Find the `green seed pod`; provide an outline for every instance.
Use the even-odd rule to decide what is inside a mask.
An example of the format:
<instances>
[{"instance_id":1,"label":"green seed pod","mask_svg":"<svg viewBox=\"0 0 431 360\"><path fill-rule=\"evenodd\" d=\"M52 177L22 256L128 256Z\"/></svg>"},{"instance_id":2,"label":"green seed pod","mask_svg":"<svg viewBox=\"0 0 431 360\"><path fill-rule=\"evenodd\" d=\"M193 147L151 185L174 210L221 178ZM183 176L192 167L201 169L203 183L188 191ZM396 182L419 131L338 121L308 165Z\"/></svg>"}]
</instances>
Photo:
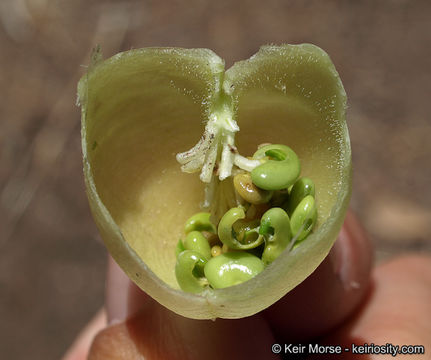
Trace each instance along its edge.
<instances>
[{"instance_id":1,"label":"green seed pod","mask_svg":"<svg viewBox=\"0 0 431 360\"><path fill-rule=\"evenodd\" d=\"M296 181L291 190L288 203L288 213L290 217L298 205L306 196L310 195L314 197L315 195L315 187L314 183L310 178L306 177L302 177Z\"/></svg>"},{"instance_id":2,"label":"green seed pod","mask_svg":"<svg viewBox=\"0 0 431 360\"><path fill-rule=\"evenodd\" d=\"M343 223L350 195L351 183L351 149L345 117L346 95L336 69L325 51L311 44L264 46L250 59L238 62L225 72L223 60L208 49L153 48L133 49L102 61L99 52L78 85L78 101L81 106L83 167L87 194L93 217L109 253L134 283L163 306L185 317L198 319L239 318L250 316L269 307L307 278L327 256ZM236 133L237 147L243 153L252 152L256 145L265 142L288 144L300 156L303 171L316 182L316 196L319 200L318 220L314 229L298 250L279 257L258 276L240 285L221 289L206 288L199 294L187 293L180 288L174 271L177 258L174 251L188 215L198 212L205 186L196 174L182 173L174 154L188 149L201 138L205 123L216 117L231 122L235 120L240 130ZM225 150L227 156L235 156L227 145Z\"/></svg>"},{"instance_id":3,"label":"green seed pod","mask_svg":"<svg viewBox=\"0 0 431 360\"><path fill-rule=\"evenodd\" d=\"M261 189L270 190L278 190L285 189L294 183L300 173L300 163L296 154L292 149L285 145L277 144L269 144L258 149L252 157L256 159L261 159L268 155L271 159L253 169L251 173L252 182Z\"/></svg>"},{"instance_id":4,"label":"green seed pod","mask_svg":"<svg viewBox=\"0 0 431 360\"><path fill-rule=\"evenodd\" d=\"M304 240L308 235L316 224L317 216L317 209L315 203L314 196L308 195L301 201L293 212L290 222L293 236L297 238L297 242Z\"/></svg>"},{"instance_id":5,"label":"green seed pod","mask_svg":"<svg viewBox=\"0 0 431 360\"><path fill-rule=\"evenodd\" d=\"M204 270L205 276L212 287L216 289L220 288L224 288L239 284L249 280L264 270L264 263L257 257L245 252L238 252L234 251L218 255L217 257L213 257L205 266Z\"/></svg>"},{"instance_id":6,"label":"green seed pod","mask_svg":"<svg viewBox=\"0 0 431 360\"><path fill-rule=\"evenodd\" d=\"M187 234L187 235L184 241L184 248L187 250L192 250L197 252L201 254L204 258L209 259L211 258L211 249L207 239L205 237L201 232L197 231L192 231Z\"/></svg>"}]
</instances>

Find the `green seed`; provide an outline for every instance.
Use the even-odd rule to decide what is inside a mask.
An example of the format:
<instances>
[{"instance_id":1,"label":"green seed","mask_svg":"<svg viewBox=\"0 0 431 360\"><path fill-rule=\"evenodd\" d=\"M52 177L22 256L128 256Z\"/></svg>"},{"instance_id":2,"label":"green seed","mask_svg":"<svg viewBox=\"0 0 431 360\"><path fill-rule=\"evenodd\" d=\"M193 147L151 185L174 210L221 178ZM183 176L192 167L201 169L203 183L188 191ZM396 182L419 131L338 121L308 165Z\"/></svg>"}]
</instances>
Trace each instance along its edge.
<instances>
[{"instance_id":1,"label":"green seed","mask_svg":"<svg viewBox=\"0 0 431 360\"><path fill-rule=\"evenodd\" d=\"M211 249L211 256L214 257L215 257L221 254L222 252L222 248L218 245L214 245Z\"/></svg>"},{"instance_id":2,"label":"green seed","mask_svg":"<svg viewBox=\"0 0 431 360\"><path fill-rule=\"evenodd\" d=\"M271 208L262 216L260 230L259 232L265 237L265 247L262 256L262 261L266 264L273 262L284 250L289 244L292 238L291 227L288 215L282 208Z\"/></svg>"},{"instance_id":3,"label":"green seed","mask_svg":"<svg viewBox=\"0 0 431 360\"><path fill-rule=\"evenodd\" d=\"M209 232L216 233L216 230L215 226L211 223L210 218L211 214L208 212L201 212L192 216L186 221L185 228L185 232L186 234L192 231L207 231Z\"/></svg>"},{"instance_id":4,"label":"green seed","mask_svg":"<svg viewBox=\"0 0 431 360\"><path fill-rule=\"evenodd\" d=\"M251 171L251 175L253 183L260 188L266 190L280 190L285 189L292 185L300 174L300 162L295 152L290 148L284 145L278 144L272 144L264 146L257 150L253 156L256 159L261 159L267 156L271 158Z\"/></svg>"},{"instance_id":5,"label":"green seed","mask_svg":"<svg viewBox=\"0 0 431 360\"><path fill-rule=\"evenodd\" d=\"M270 199L272 195L272 191L268 191L260 189L254 183L253 185L252 179L250 173L241 173L234 176L233 181L235 189L238 193L243 199L251 204L256 204L254 205L260 204L267 203Z\"/></svg>"},{"instance_id":6,"label":"green seed","mask_svg":"<svg viewBox=\"0 0 431 360\"><path fill-rule=\"evenodd\" d=\"M175 251L176 256L177 258L179 254L185 250L183 243L181 239L179 239L179 241L177 243Z\"/></svg>"},{"instance_id":7,"label":"green seed","mask_svg":"<svg viewBox=\"0 0 431 360\"><path fill-rule=\"evenodd\" d=\"M201 232L197 231L192 231L187 234L187 235L184 241L184 248L187 250L192 250L197 252L207 259L211 258L211 249L207 239L205 237Z\"/></svg>"},{"instance_id":8,"label":"green seed","mask_svg":"<svg viewBox=\"0 0 431 360\"><path fill-rule=\"evenodd\" d=\"M175 270L177 281L182 290L193 293L197 293L201 292L207 283L207 280L203 277L204 273L204 267L207 262L200 254L194 251L190 250L185 250L178 255Z\"/></svg>"},{"instance_id":9,"label":"green seed","mask_svg":"<svg viewBox=\"0 0 431 360\"><path fill-rule=\"evenodd\" d=\"M317 218L317 208L315 203L314 196L308 195L301 201L293 212L291 219L291 227L293 236L297 238L296 242L304 240L309 234L315 225Z\"/></svg>"},{"instance_id":10,"label":"green seed","mask_svg":"<svg viewBox=\"0 0 431 360\"><path fill-rule=\"evenodd\" d=\"M235 231L234 227L234 223L238 220L245 218L245 214L244 209L240 207L235 207L237 208L232 208L224 214L220 221L218 228L218 234L220 241L231 249L240 250L245 250L254 248L258 246L263 242L263 236L258 236L256 240L246 244L240 242ZM248 233L247 237L251 235ZM254 231L257 232L257 229Z\"/></svg>"},{"instance_id":11,"label":"green seed","mask_svg":"<svg viewBox=\"0 0 431 360\"><path fill-rule=\"evenodd\" d=\"M314 197L315 195L315 187L314 183L311 179L306 177L302 177L296 181L291 190L288 205L288 214L291 216L298 205L306 196L310 195Z\"/></svg>"},{"instance_id":12,"label":"green seed","mask_svg":"<svg viewBox=\"0 0 431 360\"><path fill-rule=\"evenodd\" d=\"M210 285L214 288L223 288L239 284L248 280L249 280L264 270L264 263L257 257L245 252L229 252L212 258L205 266L204 271L206 277Z\"/></svg>"},{"instance_id":13,"label":"green seed","mask_svg":"<svg viewBox=\"0 0 431 360\"><path fill-rule=\"evenodd\" d=\"M260 223L259 219L251 220L240 219L233 224L233 229L235 233L236 237L240 243L245 244L249 244L257 240L259 234L258 230Z\"/></svg>"}]
</instances>

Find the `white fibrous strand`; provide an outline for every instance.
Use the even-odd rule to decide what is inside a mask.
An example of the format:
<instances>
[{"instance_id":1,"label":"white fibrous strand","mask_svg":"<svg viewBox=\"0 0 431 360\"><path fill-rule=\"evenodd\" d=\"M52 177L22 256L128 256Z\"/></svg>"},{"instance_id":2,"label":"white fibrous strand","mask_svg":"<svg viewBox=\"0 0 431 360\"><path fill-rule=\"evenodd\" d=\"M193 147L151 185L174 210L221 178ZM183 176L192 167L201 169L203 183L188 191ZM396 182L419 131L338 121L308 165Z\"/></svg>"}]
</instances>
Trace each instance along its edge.
<instances>
[{"instance_id":1,"label":"white fibrous strand","mask_svg":"<svg viewBox=\"0 0 431 360\"><path fill-rule=\"evenodd\" d=\"M201 206L203 209L208 210L211 214L211 221L217 225L221 218L229 209L242 205L243 201L237 194L235 190L233 184L233 180L231 176L222 181L220 181L218 177L213 177L210 183L206 186L205 191L205 199Z\"/></svg>"},{"instance_id":2,"label":"white fibrous strand","mask_svg":"<svg viewBox=\"0 0 431 360\"><path fill-rule=\"evenodd\" d=\"M229 116L224 112L212 114L205 128L204 134L199 141L194 147L187 151L176 155L176 159L181 165L182 171L190 173L201 171L200 178L204 183L210 183L215 171L220 181L221 181L232 175L232 170L234 165L243 170L250 171L262 163L258 160L252 160L240 155L235 145L235 134L239 129L237 123Z\"/></svg>"},{"instance_id":3,"label":"white fibrous strand","mask_svg":"<svg viewBox=\"0 0 431 360\"><path fill-rule=\"evenodd\" d=\"M227 179L232 176L232 172L237 168L250 171L262 163L260 160L252 160L240 155L235 145L235 133L240 130L236 122L230 115L229 111L221 111L212 113L206 125L203 135L199 141L194 147L187 151L176 155L177 161L182 165L180 169L184 172L191 173L201 171L200 176L201 181L207 184L205 191L205 199L201 206L204 208L210 208L213 217L218 219L230 208L239 205L233 186L232 179Z\"/></svg>"}]
</instances>

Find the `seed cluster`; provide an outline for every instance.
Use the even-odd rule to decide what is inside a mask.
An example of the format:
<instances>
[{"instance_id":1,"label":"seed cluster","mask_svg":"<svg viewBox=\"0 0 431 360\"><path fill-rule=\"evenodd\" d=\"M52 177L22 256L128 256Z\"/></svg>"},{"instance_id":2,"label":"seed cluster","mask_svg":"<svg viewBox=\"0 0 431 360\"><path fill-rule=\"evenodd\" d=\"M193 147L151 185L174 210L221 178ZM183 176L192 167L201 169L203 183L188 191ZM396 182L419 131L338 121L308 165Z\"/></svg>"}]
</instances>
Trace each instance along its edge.
<instances>
[{"instance_id":1,"label":"seed cluster","mask_svg":"<svg viewBox=\"0 0 431 360\"><path fill-rule=\"evenodd\" d=\"M285 145L275 144L268 144L259 148L253 156L252 160L258 160L262 163L250 172L242 170L236 172L233 179L234 190L241 200L241 205L229 209L221 218L217 226L212 223L208 212L197 213L187 220L185 227L186 238L178 242L176 249L177 260L175 271L178 283L184 291L198 293L208 286L212 288L223 288L239 284L252 278L262 271L286 249L292 249L299 245L311 232L317 221L317 209L315 201L315 186L312 180L306 177L300 177L300 162L293 150Z\"/></svg>"}]
</instances>

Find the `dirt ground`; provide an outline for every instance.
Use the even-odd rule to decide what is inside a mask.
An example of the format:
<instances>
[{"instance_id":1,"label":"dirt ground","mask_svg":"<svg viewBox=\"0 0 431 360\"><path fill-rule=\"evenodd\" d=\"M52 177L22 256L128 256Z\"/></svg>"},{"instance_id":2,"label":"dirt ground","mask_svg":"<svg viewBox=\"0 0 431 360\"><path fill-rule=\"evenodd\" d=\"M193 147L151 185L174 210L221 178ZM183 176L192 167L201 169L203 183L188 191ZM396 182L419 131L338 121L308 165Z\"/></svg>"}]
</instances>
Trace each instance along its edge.
<instances>
[{"instance_id":1,"label":"dirt ground","mask_svg":"<svg viewBox=\"0 0 431 360\"><path fill-rule=\"evenodd\" d=\"M106 252L91 217L84 191L80 144L80 113L75 105L77 81L84 72L93 46L100 43L106 57L131 48L157 46L203 47L212 49L225 60L228 68L234 61L248 58L264 43L314 43L327 51L338 69L349 97L348 120L353 151L354 187L351 205L360 217L374 242L378 261L411 251L431 253L431 192L430 188L431 124L429 105L431 90L431 3L427 1L388 0L374 1L228 1L167 1L1 0L0 5L0 286L0 352L3 359L58 359L79 330L103 303Z\"/></svg>"}]
</instances>

